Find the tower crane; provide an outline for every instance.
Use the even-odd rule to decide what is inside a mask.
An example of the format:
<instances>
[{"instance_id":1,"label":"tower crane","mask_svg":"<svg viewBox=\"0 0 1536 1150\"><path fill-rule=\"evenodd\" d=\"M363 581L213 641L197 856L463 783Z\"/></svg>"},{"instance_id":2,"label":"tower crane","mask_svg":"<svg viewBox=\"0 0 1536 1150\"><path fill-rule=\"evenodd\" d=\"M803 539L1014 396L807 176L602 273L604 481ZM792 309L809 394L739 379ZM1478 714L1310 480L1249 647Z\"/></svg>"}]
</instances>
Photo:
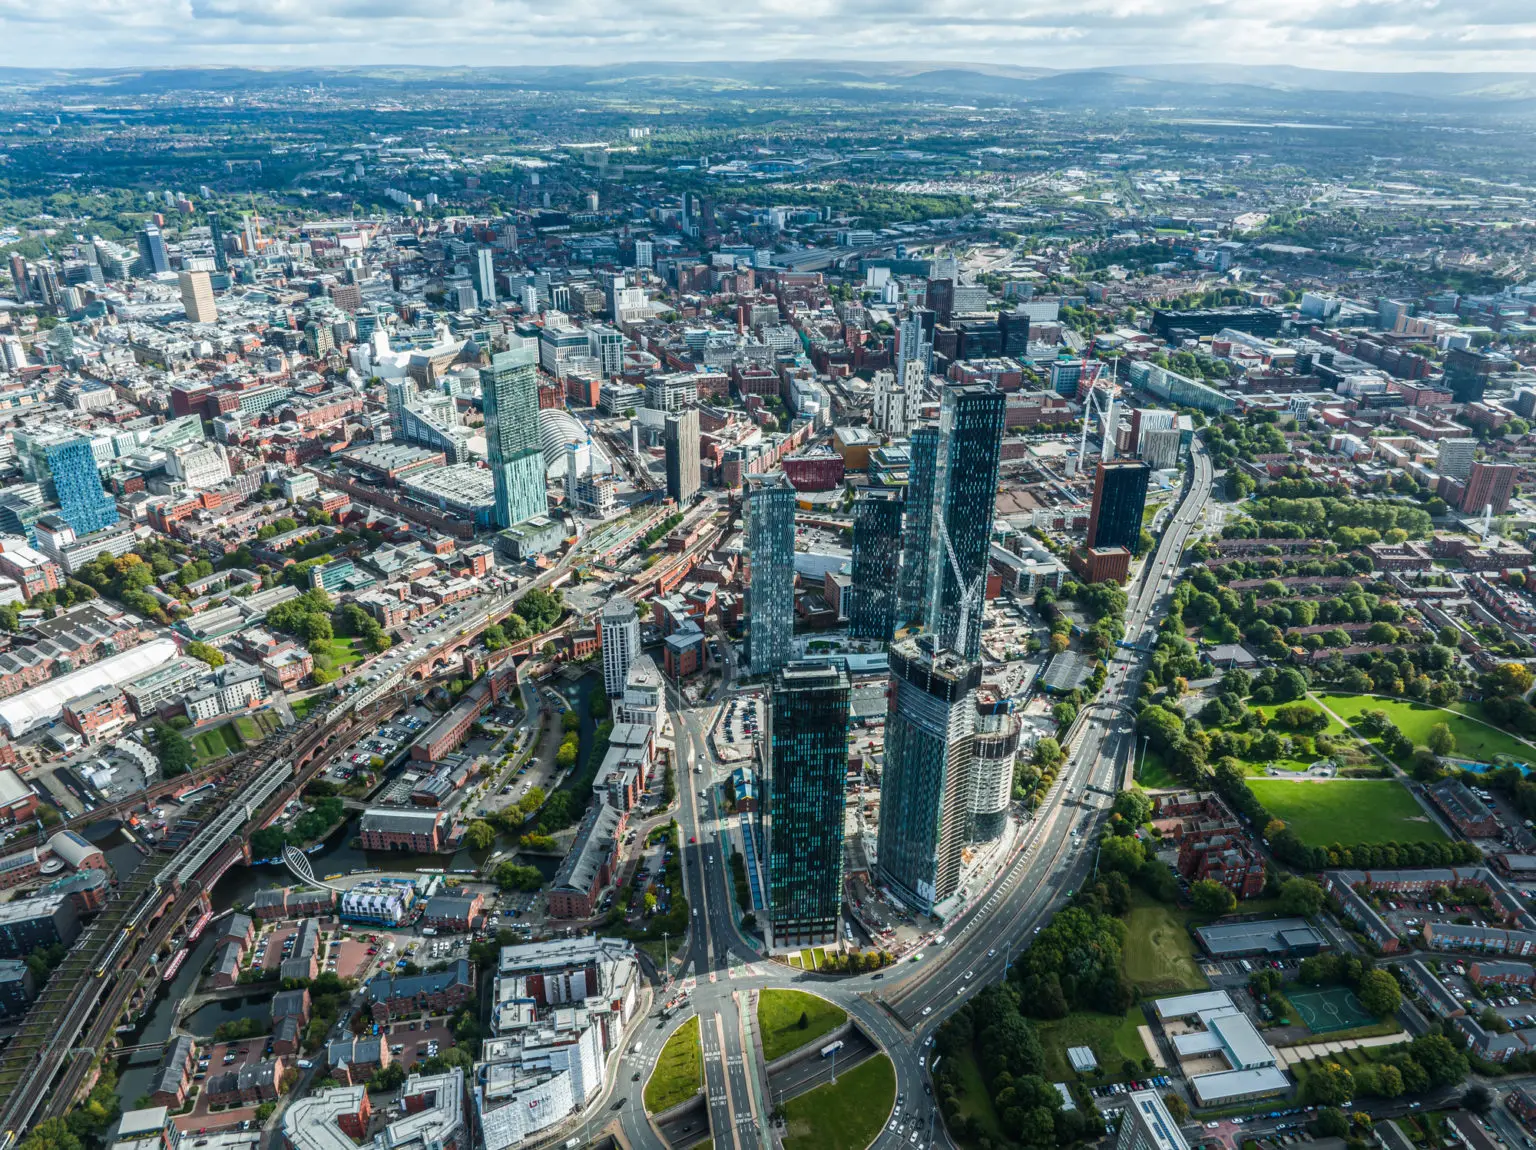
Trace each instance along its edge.
<instances>
[{"instance_id":1,"label":"tower crane","mask_svg":"<svg viewBox=\"0 0 1536 1150\"><path fill-rule=\"evenodd\" d=\"M985 594L986 574L985 568L971 584L967 585L948 531L946 518L941 516L939 520L940 533L955 580L960 593L960 609L954 650L963 657L967 657L970 622L973 610L979 617Z\"/></svg>"}]
</instances>

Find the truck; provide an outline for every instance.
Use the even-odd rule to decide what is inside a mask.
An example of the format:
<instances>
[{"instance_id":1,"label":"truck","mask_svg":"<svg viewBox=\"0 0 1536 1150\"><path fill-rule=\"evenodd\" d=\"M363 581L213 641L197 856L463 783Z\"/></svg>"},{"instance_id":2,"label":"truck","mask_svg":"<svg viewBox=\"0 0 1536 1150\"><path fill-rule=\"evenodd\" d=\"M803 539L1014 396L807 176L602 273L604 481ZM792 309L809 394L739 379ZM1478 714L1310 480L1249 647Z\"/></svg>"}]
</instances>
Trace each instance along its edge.
<instances>
[{"instance_id":1,"label":"truck","mask_svg":"<svg viewBox=\"0 0 1536 1150\"><path fill-rule=\"evenodd\" d=\"M844 1043L842 1040L837 1040L822 1048L821 1053L821 1057L825 1058L831 1056L838 1050L843 1047Z\"/></svg>"}]
</instances>

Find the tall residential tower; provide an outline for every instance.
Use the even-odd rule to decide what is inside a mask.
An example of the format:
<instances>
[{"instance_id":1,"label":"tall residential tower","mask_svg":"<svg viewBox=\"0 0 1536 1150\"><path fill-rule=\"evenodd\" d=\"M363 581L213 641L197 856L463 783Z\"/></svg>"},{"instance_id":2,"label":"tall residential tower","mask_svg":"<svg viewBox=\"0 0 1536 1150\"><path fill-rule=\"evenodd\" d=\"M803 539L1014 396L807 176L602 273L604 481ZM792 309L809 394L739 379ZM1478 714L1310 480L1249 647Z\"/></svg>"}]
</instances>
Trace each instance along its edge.
<instances>
[{"instance_id":1,"label":"tall residential tower","mask_svg":"<svg viewBox=\"0 0 1536 1150\"><path fill-rule=\"evenodd\" d=\"M828 664L793 662L779 671L773 684L769 720L766 791L769 806L763 820L768 864L768 943L773 952L838 942L842 884L850 687L846 671Z\"/></svg>"},{"instance_id":2,"label":"tall residential tower","mask_svg":"<svg viewBox=\"0 0 1536 1150\"><path fill-rule=\"evenodd\" d=\"M791 657L794 609L794 554L796 491L786 483L774 478L752 477L746 500L747 521L746 542L750 565L750 576L747 593L748 651L750 665L754 674L768 674L786 665Z\"/></svg>"},{"instance_id":3,"label":"tall residential tower","mask_svg":"<svg viewBox=\"0 0 1536 1150\"><path fill-rule=\"evenodd\" d=\"M493 355L490 366L480 369L489 461L493 472L496 526L506 529L545 513L548 507L545 491L545 466L538 421L537 353L533 345L526 343L513 349Z\"/></svg>"}]
</instances>

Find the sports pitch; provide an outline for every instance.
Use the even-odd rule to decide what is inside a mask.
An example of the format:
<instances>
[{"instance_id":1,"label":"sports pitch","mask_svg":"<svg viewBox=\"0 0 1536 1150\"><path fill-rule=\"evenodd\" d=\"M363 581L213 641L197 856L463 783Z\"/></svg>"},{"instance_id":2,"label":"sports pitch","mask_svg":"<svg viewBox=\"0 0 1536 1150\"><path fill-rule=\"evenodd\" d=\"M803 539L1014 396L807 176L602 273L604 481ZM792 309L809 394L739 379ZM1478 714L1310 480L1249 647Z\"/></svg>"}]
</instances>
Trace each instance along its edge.
<instances>
[{"instance_id":1,"label":"sports pitch","mask_svg":"<svg viewBox=\"0 0 1536 1150\"><path fill-rule=\"evenodd\" d=\"M1294 1008L1297 1017L1313 1034L1325 1034L1373 1024L1378 1020L1365 1009L1353 991L1346 987L1337 987L1287 992L1286 997Z\"/></svg>"}]
</instances>

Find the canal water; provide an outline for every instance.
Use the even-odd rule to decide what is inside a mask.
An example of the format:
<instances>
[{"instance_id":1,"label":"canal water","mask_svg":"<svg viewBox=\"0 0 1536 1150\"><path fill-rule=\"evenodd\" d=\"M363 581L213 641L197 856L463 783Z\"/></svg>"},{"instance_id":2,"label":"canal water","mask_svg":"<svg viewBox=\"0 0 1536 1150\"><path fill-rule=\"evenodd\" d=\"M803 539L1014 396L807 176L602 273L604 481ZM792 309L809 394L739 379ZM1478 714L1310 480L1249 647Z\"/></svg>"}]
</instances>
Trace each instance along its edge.
<instances>
[{"instance_id":1,"label":"canal water","mask_svg":"<svg viewBox=\"0 0 1536 1150\"><path fill-rule=\"evenodd\" d=\"M351 844L359 836L359 819L354 817L328 837L321 849L308 856L313 870L318 877L368 869L409 872L424 868L450 871L480 868L492 852L473 852L463 848L451 856L363 850ZM214 923L197 942L171 982L163 986L145 1014L121 1038L124 1046L168 1042L174 1019L174 1005L190 993L213 956L218 930ZM228 909L248 905L258 890L271 886L291 885L295 882L284 865L234 866L217 883L209 896L215 916ZM86 828L85 836L101 848L120 877L130 875L147 857L141 847L130 841L121 824L111 819ZM211 1036L219 1022L262 1015L268 1008L270 993L205 1004L188 1020L188 1029L198 1036ZM126 1110L148 1090L163 1052L153 1049L120 1059L118 1095ZM587 698L594 689L601 689L601 676L594 671L558 688L581 716L579 762L590 754L597 724L587 714ZM511 854L517 863L536 867L547 880L552 879L562 860L556 856ZM513 848L516 844L502 840L491 850Z\"/></svg>"}]
</instances>

